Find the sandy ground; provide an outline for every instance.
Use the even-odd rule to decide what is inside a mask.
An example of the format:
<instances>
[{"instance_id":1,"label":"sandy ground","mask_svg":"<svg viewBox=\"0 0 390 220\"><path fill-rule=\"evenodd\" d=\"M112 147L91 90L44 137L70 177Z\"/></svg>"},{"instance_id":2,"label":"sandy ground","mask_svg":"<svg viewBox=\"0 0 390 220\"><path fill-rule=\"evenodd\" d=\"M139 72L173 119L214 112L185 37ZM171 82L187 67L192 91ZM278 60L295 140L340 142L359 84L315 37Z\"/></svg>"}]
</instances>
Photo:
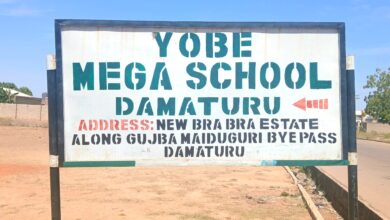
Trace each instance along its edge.
<instances>
[{"instance_id":1,"label":"sandy ground","mask_svg":"<svg viewBox=\"0 0 390 220\"><path fill-rule=\"evenodd\" d=\"M282 167L173 167L153 168L137 167L133 168L67 168L61 169L61 201L63 219L196 219L200 220L221 219L311 219L296 187L289 176ZM50 199L48 157L48 132L46 128L0 126L0 219L50 219Z\"/></svg>"}]
</instances>

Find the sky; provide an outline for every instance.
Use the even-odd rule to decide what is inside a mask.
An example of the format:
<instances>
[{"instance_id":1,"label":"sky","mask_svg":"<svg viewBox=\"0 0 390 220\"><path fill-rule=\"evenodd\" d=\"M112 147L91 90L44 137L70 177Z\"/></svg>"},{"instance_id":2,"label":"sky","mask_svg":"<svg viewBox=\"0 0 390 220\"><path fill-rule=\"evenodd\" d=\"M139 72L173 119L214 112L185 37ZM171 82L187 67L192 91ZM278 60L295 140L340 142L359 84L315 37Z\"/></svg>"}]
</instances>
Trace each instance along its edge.
<instances>
[{"instance_id":1,"label":"sky","mask_svg":"<svg viewBox=\"0 0 390 220\"><path fill-rule=\"evenodd\" d=\"M0 64L2 68L0 72L0 82L13 82L18 86L26 86L30 88L35 96L40 97L42 93L46 91L46 55L55 52L54 37L54 19L93 19L116 20L146 20L169 21L232 21L271 22L346 22L346 47L347 55L355 55L357 110L364 109L365 105L364 98L369 92L363 88L366 82L366 76L375 73L377 68L387 70L390 66L390 0L348 0L344 1L334 0L323 1L313 0L276 1L244 0L235 1L223 0L203 0L191 1L187 0L139 1L118 1L114 0L106 1L87 1L69 0L65 1L15 0L0 0Z\"/></svg>"}]
</instances>

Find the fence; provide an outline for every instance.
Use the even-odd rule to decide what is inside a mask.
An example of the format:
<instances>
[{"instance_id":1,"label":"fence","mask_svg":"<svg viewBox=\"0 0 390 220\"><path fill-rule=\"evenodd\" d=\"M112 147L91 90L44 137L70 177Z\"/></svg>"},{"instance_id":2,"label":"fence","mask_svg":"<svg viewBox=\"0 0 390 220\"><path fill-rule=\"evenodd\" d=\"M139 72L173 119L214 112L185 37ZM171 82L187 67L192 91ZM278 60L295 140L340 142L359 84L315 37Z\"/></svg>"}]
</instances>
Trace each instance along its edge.
<instances>
[{"instance_id":1,"label":"fence","mask_svg":"<svg viewBox=\"0 0 390 220\"><path fill-rule=\"evenodd\" d=\"M20 104L16 104L0 103L0 118L24 119L30 120L43 121L48 121L48 109L47 105L38 105Z\"/></svg>"}]
</instances>

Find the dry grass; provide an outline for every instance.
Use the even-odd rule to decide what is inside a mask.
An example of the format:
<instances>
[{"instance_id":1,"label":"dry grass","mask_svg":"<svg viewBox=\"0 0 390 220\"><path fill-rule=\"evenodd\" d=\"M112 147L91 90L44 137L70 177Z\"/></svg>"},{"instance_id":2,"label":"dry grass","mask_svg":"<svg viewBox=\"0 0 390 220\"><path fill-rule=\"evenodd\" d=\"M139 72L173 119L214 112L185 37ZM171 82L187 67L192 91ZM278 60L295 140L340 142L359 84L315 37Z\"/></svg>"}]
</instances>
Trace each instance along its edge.
<instances>
[{"instance_id":1,"label":"dry grass","mask_svg":"<svg viewBox=\"0 0 390 220\"><path fill-rule=\"evenodd\" d=\"M383 142L390 143L390 133L382 133L375 131L372 131L368 132L357 132L357 138L359 139L370 140Z\"/></svg>"},{"instance_id":2,"label":"dry grass","mask_svg":"<svg viewBox=\"0 0 390 220\"><path fill-rule=\"evenodd\" d=\"M48 123L49 122L45 121L32 120L22 119L4 118L0 117L0 125L6 126L10 126L29 127L39 127L46 128L48 127Z\"/></svg>"}]
</instances>

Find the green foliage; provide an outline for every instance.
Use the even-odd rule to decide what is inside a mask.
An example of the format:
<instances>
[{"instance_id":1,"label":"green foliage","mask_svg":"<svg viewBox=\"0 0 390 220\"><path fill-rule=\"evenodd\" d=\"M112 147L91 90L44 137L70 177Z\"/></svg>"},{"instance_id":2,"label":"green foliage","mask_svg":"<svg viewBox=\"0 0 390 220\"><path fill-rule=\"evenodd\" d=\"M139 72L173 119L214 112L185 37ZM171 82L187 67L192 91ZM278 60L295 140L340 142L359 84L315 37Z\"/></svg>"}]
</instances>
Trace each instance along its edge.
<instances>
[{"instance_id":1,"label":"green foliage","mask_svg":"<svg viewBox=\"0 0 390 220\"><path fill-rule=\"evenodd\" d=\"M289 193L288 193L284 191L281 193L281 196L285 197L289 196Z\"/></svg>"},{"instance_id":2,"label":"green foliage","mask_svg":"<svg viewBox=\"0 0 390 220\"><path fill-rule=\"evenodd\" d=\"M1 88L3 87L0 87L0 103L7 103L8 97L7 93L6 91Z\"/></svg>"},{"instance_id":3,"label":"green foliage","mask_svg":"<svg viewBox=\"0 0 390 220\"><path fill-rule=\"evenodd\" d=\"M0 82L0 88L8 88L16 90L18 89L16 85L14 83L6 82Z\"/></svg>"},{"instance_id":4,"label":"green foliage","mask_svg":"<svg viewBox=\"0 0 390 220\"><path fill-rule=\"evenodd\" d=\"M32 94L31 90L27 87L22 87L18 88L14 83L6 82L0 82L0 103L13 103L15 98L16 94L12 94L10 93L12 92L3 90L2 88L7 88L11 89L24 93L28 95L32 95Z\"/></svg>"},{"instance_id":5,"label":"green foliage","mask_svg":"<svg viewBox=\"0 0 390 220\"><path fill-rule=\"evenodd\" d=\"M4 87L0 87L1 92L0 93L0 102L7 103L12 103L14 102L14 98L16 95L17 94L13 94L9 91L3 90L2 88Z\"/></svg>"},{"instance_id":6,"label":"green foliage","mask_svg":"<svg viewBox=\"0 0 390 220\"><path fill-rule=\"evenodd\" d=\"M368 96L364 99L367 104L365 112L375 118L380 122L385 123L390 123L390 67L387 71L383 71L379 69L377 69L375 74L369 75L367 78L367 84L363 87L366 89L371 89Z\"/></svg>"},{"instance_id":7,"label":"green foliage","mask_svg":"<svg viewBox=\"0 0 390 220\"><path fill-rule=\"evenodd\" d=\"M25 94L33 96L32 95L32 94L31 90L27 87L23 86L24 87L21 87L17 90Z\"/></svg>"}]
</instances>

